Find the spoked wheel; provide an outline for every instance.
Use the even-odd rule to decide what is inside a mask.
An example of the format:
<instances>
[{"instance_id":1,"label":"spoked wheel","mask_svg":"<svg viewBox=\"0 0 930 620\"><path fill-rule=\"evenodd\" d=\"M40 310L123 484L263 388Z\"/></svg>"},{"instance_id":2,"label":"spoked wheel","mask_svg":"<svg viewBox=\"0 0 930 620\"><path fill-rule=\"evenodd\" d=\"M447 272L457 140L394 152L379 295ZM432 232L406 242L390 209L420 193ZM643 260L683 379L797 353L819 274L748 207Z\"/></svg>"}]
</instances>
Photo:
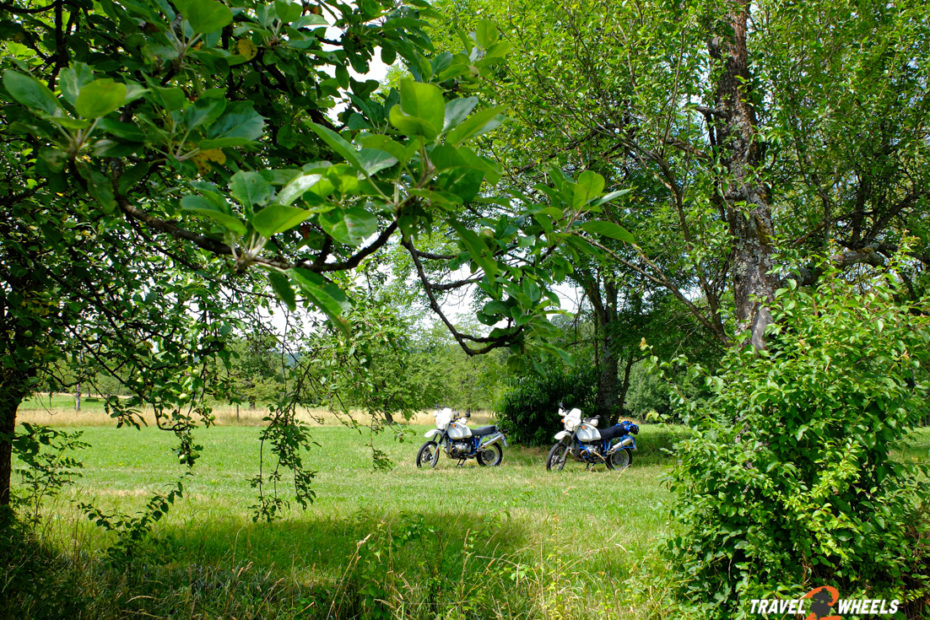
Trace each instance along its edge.
<instances>
[{"instance_id":1,"label":"spoked wheel","mask_svg":"<svg viewBox=\"0 0 930 620\"><path fill-rule=\"evenodd\" d=\"M502 448L497 444L493 444L483 449L478 453L477 458L479 465L484 466L497 466L501 463L503 455Z\"/></svg>"},{"instance_id":2,"label":"spoked wheel","mask_svg":"<svg viewBox=\"0 0 930 620\"><path fill-rule=\"evenodd\" d=\"M570 446L560 442L558 442L552 446L548 454L546 462L546 469L560 471L563 469L568 458L568 454Z\"/></svg>"},{"instance_id":3,"label":"spoked wheel","mask_svg":"<svg viewBox=\"0 0 930 620\"><path fill-rule=\"evenodd\" d=\"M618 450L608 457L606 463L608 469L621 471L626 469L633 463L632 449L626 448Z\"/></svg>"},{"instance_id":4,"label":"spoked wheel","mask_svg":"<svg viewBox=\"0 0 930 620\"><path fill-rule=\"evenodd\" d=\"M424 467L435 468L438 462L439 452L439 447L437 442L433 441L428 441L422 445L418 452L416 459L416 464L418 468Z\"/></svg>"}]
</instances>

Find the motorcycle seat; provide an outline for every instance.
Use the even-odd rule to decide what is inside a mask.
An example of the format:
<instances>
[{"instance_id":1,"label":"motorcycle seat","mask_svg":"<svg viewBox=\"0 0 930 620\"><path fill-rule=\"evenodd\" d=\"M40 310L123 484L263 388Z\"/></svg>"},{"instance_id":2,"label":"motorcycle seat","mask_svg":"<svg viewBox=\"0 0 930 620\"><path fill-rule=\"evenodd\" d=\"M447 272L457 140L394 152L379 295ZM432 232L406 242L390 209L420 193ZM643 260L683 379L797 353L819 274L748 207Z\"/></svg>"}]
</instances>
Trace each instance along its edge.
<instances>
[{"instance_id":1,"label":"motorcycle seat","mask_svg":"<svg viewBox=\"0 0 930 620\"><path fill-rule=\"evenodd\" d=\"M489 435L494 433L498 430L496 425L491 425L472 429L472 436L482 436Z\"/></svg>"},{"instance_id":2,"label":"motorcycle seat","mask_svg":"<svg viewBox=\"0 0 930 620\"><path fill-rule=\"evenodd\" d=\"M601 440L610 440L623 435L627 434L625 430L622 426L618 424L608 428L600 430Z\"/></svg>"}]
</instances>

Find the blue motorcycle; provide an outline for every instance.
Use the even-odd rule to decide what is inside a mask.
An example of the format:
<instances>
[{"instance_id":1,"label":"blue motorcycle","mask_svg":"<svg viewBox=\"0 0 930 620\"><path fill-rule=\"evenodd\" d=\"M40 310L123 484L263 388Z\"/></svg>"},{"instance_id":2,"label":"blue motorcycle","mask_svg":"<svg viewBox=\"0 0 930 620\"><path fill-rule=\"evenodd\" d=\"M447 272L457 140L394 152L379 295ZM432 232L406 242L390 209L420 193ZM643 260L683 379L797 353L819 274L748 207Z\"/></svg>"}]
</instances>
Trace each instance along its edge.
<instances>
[{"instance_id":1,"label":"blue motorcycle","mask_svg":"<svg viewBox=\"0 0 930 620\"><path fill-rule=\"evenodd\" d=\"M549 451L546 462L546 470L562 470L569 459L585 463L587 468L603 462L610 470L624 470L632 464L633 459L632 452L637 448L633 435L638 434L639 427L628 420L603 430L597 428L599 417L582 418L580 409L576 408L566 411L560 402L559 411L565 429L555 435L556 442Z\"/></svg>"}]
</instances>

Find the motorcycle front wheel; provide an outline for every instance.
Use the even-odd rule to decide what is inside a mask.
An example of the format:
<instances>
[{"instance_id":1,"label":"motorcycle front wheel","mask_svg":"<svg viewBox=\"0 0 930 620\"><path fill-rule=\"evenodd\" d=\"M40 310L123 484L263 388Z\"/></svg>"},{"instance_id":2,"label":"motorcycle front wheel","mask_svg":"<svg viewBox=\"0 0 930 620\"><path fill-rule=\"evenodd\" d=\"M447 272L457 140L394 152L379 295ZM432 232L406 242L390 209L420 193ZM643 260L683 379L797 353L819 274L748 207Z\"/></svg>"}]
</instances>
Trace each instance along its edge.
<instances>
[{"instance_id":1,"label":"motorcycle front wheel","mask_svg":"<svg viewBox=\"0 0 930 620\"><path fill-rule=\"evenodd\" d=\"M560 471L564 468L568 455L569 447L561 442L558 442L552 446L547 456L546 465L547 470L555 470Z\"/></svg>"},{"instance_id":2,"label":"motorcycle front wheel","mask_svg":"<svg viewBox=\"0 0 930 620\"><path fill-rule=\"evenodd\" d=\"M439 447L437 442L433 441L428 441L422 445L417 454L416 460L416 464L418 468L424 467L435 468L438 462L439 452Z\"/></svg>"},{"instance_id":3,"label":"motorcycle front wheel","mask_svg":"<svg viewBox=\"0 0 930 620\"><path fill-rule=\"evenodd\" d=\"M481 450L477 455L477 460L480 466L497 466L501 463L503 454L502 449L499 444L494 444Z\"/></svg>"},{"instance_id":4,"label":"motorcycle front wheel","mask_svg":"<svg viewBox=\"0 0 930 620\"><path fill-rule=\"evenodd\" d=\"M632 464L633 458L631 449L626 448L618 450L609 456L606 461L607 468L613 470L624 470Z\"/></svg>"}]
</instances>

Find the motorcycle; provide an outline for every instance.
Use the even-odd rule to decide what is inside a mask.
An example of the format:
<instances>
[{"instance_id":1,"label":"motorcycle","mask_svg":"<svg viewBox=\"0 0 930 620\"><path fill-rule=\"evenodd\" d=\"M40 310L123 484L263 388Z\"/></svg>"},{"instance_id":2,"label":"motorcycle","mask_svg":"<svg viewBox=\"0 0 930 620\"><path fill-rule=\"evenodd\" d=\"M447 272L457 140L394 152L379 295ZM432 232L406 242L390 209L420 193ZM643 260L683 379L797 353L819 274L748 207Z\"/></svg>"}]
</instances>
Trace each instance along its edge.
<instances>
[{"instance_id":1,"label":"motorcycle","mask_svg":"<svg viewBox=\"0 0 930 620\"><path fill-rule=\"evenodd\" d=\"M449 458L458 460L458 466L462 467L467 459L476 458L480 466L497 466L501 463L503 454L500 442L507 446L506 436L494 425L471 429L467 425L466 419L470 418L470 412L463 415L456 414L449 408L444 408L433 413L437 427L424 434L428 440L419 449L416 459L416 466L436 468L440 453L443 449Z\"/></svg>"},{"instance_id":2,"label":"motorcycle","mask_svg":"<svg viewBox=\"0 0 930 620\"><path fill-rule=\"evenodd\" d=\"M631 422L625 421L603 430L598 430L599 415L592 418L582 418L581 410L576 408L566 411L560 402L559 411L565 429L555 435L556 442L549 451L546 462L546 470L562 470L569 458L585 463L586 469L603 461L610 470L623 470L630 466L633 460L632 451L636 449L636 443L633 435L638 434L639 427Z\"/></svg>"}]
</instances>

